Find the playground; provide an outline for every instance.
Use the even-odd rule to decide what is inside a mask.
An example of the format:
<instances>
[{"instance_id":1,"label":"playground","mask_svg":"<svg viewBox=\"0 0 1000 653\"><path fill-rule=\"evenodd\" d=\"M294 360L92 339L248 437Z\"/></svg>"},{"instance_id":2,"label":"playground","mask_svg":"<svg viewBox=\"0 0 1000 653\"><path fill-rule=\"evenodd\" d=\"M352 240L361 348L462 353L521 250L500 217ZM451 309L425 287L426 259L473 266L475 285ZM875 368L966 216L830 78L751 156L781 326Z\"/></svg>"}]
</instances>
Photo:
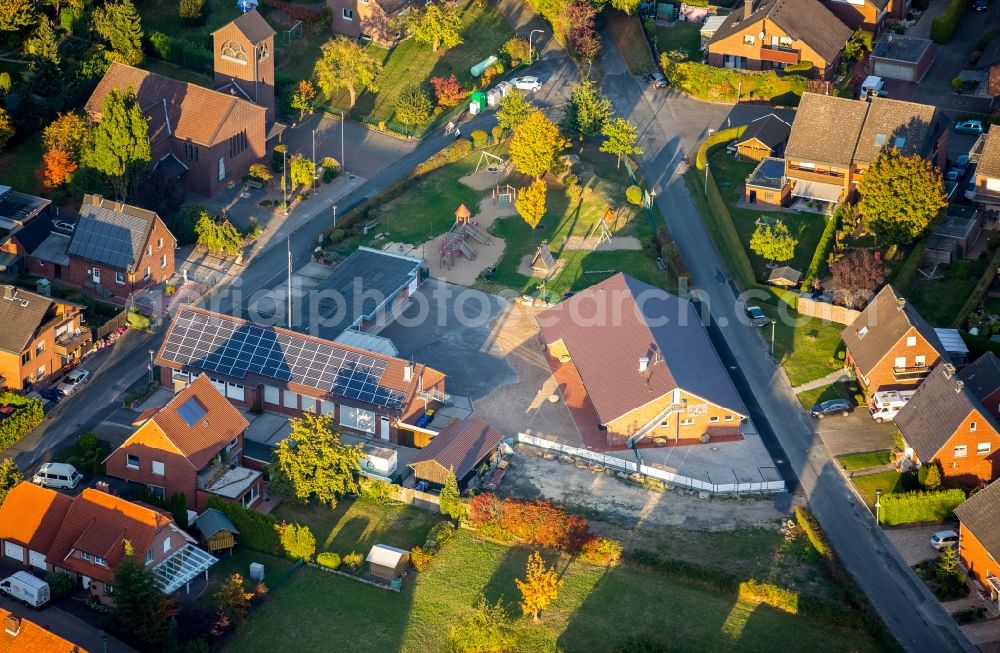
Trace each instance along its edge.
<instances>
[{"instance_id":1,"label":"playground","mask_svg":"<svg viewBox=\"0 0 1000 653\"><path fill-rule=\"evenodd\" d=\"M478 211L474 214L462 204L457 211L464 214L464 218L456 218L456 223L448 232L425 242L421 247L431 277L446 280L457 285L470 286L487 270L496 266L506 246L506 240L489 234L496 219L517 215L512 204L498 204L489 196L479 202Z\"/></svg>"}]
</instances>

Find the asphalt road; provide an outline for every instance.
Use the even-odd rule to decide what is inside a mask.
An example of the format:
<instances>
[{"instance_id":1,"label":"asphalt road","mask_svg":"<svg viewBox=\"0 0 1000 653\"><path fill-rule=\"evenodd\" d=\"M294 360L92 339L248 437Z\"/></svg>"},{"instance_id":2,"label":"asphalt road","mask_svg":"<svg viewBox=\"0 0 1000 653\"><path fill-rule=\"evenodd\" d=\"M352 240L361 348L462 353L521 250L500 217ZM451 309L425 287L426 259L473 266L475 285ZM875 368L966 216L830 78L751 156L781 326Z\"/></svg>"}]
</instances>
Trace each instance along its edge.
<instances>
[{"instance_id":1,"label":"asphalt road","mask_svg":"<svg viewBox=\"0 0 1000 653\"><path fill-rule=\"evenodd\" d=\"M754 414L754 421L781 470L795 474L791 481L806 494L811 508L838 554L899 642L907 651L975 651L954 622L918 577L903 563L864 505L859 505L797 401L784 374L770 355L759 331L741 324L742 307L730 279L717 280L718 271L726 269L701 221L681 175L685 169L684 154L694 152L697 144L710 128L726 127L728 117L735 125L771 109L762 107L710 105L668 93L657 93L630 76L609 37L604 39L604 88L619 112L640 126L645 152L641 165L654 190L657 202L688 266L693 297L699 300L711 320L713 332L730 364L739 368L734 376Z\"/></svg>"}]
</instances>

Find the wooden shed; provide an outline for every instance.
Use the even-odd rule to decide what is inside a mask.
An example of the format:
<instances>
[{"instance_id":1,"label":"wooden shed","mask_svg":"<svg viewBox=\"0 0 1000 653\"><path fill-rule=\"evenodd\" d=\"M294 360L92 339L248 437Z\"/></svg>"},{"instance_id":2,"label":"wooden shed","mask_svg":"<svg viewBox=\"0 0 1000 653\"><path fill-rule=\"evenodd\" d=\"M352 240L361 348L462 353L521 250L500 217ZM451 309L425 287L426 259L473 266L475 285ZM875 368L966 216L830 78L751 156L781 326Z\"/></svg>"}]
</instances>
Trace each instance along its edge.
<instances>
[{"instance_id":1,"label":"wooden shed","mask_svg":"<svg viewBox=\"0 0 1000 653\"><path fill-rule=\"evenodd\" d=\"M462 420L454 419L424 448L417 452L409 463L417 479L439 486L443 486L450 471L454 472L458 480L460 488L464 489L474 477L478 468L485 463L492 463L495 454L503 439L503 434L480 418L474 416L470 416Z\"/></svg>"},{"instance_id":2,"label":"wooden shed","mask_svg":"<svg viewBox=\"0 0 1000 653\"><path fill-rule=\"evenodd\" d=\"M741 137L736 142L738 156L746 160L759 161L767 157L779 157L783 155L791 130L791 125L772 113L757 119L749 123Z\"/></svg>"},{"instance_id":3,"label":"wooden shed","mask_svg":"<svg viewBox=\"0 0 1000 653\"><path fill-rule=\"evenodd\" d=\"M236 541L235 536L240 533L226 515L222 512L213 508L208 508L202 514L198 516L193 525L200 535L200 539L210 553L221 550L231 550L235 547Z\"/></svg>"},{"instance_id":4,"label":"wooden shed","mask_svg":"<svg viewBox=\"0 0 1000 653\"><path fill-rule=\"evenodd\" d=\"M788 266L783 266L772 269L767 282L771 285L790 288L796 287L800 283L802 276L801 272Z\"/></svg>"},{"instance_id":5,"label":"wooden shed","mask_svg":"<svg viewBox=\"0 0 1000 653\"><path fill-rule=\"evenodd\" d=\"M372 548L366 559L369 564L369 572L371 576L388 581L393 580L400 577L406 569L409 562L409 551L383 544L376 544Z\"/></svg>"}]
</instances>

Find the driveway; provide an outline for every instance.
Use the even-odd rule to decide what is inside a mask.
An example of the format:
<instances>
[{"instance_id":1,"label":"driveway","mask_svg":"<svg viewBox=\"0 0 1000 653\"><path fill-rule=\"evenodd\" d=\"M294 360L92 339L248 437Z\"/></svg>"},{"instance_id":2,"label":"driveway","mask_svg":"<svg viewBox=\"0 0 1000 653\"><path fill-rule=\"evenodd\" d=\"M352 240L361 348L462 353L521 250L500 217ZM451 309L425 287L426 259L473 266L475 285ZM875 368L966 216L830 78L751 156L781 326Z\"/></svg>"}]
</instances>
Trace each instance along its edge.
<instances>
[{"instance_id":1,"label":"driveway","mask_svg":"<svg viewBox=\"0 0 1000 653\"><path fill-rule=\"evenodd\" d=\"M890 422L881 424L875 423L865 409L856 409L846 417L832 416L814 422L815 428L827 450L831 456L839 456L843 454L875 451L887 449L891 450L894 446L893 435L896 426Z\"/></svg>"},{"instance_id":2,"label":"driveway","mask_svg":"<svg viewBox=\"0 0 1000 653\"><path fill-rule=\"evenodd\" d=\"M923 561L937 557L938 553L930 544L930 538L936 531L954 528L957 532L957 525L940 524L938 525L926 525L896 528L886 528L885 533L903 560L908 566L912 567Z\"/></svg>"}]
</instances>

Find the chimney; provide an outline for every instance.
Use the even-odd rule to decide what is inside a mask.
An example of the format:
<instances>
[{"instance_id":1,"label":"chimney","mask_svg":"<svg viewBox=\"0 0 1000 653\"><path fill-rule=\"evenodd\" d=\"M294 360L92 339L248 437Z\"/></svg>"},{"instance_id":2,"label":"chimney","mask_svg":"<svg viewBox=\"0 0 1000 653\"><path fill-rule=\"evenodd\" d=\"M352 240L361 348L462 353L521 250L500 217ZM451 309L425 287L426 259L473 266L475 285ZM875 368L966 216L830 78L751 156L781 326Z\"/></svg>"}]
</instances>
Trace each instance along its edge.
<instances>
[{"instance_id":1,"label":"chimney","mask_svg":"<svg viewBox=\"0 0 1000 653\"><path fill-rule=\"evenodd\" d=\"M956 380L955 385L956 383L956 393L961 393L964 387L964 382L960 380Z\"/></svg>"},{"instance_id":2,"label":"chimney","mask_svg":"<svg viewBox=\"0 0 1000 653\"><path fill-rule=\"evenodd\" d=\"M753 12L753 0L744 0L744 5L743 20L749 19L749 18Z\"/></svg>"},{"instance_id":3,"label":"chimney","mask_svg":"<svg viewBox=\"0 0 1000 653\"><path fill-rule=\"evenodd\" d=\"M955 375L956 370L955 366L949 363L943 363L942 365L944 372L946 378L951 378ZM961 381L957 382L961 384Z\"/></svg>"},{"instance_id":4,"label":"chimney","mask_svg":"<svg viewBox=\"0 0 1000 653\"><path fill-rule=\"evenodd\" d=\"M906 304L906 299L902 297L897 297L897 305L899 310L901 310L905 308Z\"/></svg>"},{"instance_id":5,"label":"chimney","mask_svg":"<svg viewBox=\"0 0 1000 653\"><path fill-rule=\"evenodd\" d=\"M3 285L3 298L9 300L13 300L15 296L16 288L12 285Z\"/></svg>"},{"instance_id":6,"label":"chimney","mask_svg":"<svg viewBox=\"0 0 1000 653\"><path fill-rule=\"evenodd\" d=\"M412 379L413 373L413 367L412 363L407 363L404 367L403 373L404 381L409 383Z\"/></svg>"},{"instance_id":7,"label":"chimney","mask_svg":"<svg viewBox=\"0 0 1000 653\"><path fill-rule=\"evenodd\" d=\"M5 629L6 633L12 636L17 636L21 627L21 618L13 614L8 614L5 620Z\"/></svg>"},{"instance_id":8,"label":"chimney","mask_svg":"<svg viewBox=\"0 0 1000 653\"><path fill-rule=\"evenodd\" d=\"M642 373L647 371L649 362L649 358L644 356L639 358L638 365L639 365L638 372Z\"/></svg>"}]
</instances>

